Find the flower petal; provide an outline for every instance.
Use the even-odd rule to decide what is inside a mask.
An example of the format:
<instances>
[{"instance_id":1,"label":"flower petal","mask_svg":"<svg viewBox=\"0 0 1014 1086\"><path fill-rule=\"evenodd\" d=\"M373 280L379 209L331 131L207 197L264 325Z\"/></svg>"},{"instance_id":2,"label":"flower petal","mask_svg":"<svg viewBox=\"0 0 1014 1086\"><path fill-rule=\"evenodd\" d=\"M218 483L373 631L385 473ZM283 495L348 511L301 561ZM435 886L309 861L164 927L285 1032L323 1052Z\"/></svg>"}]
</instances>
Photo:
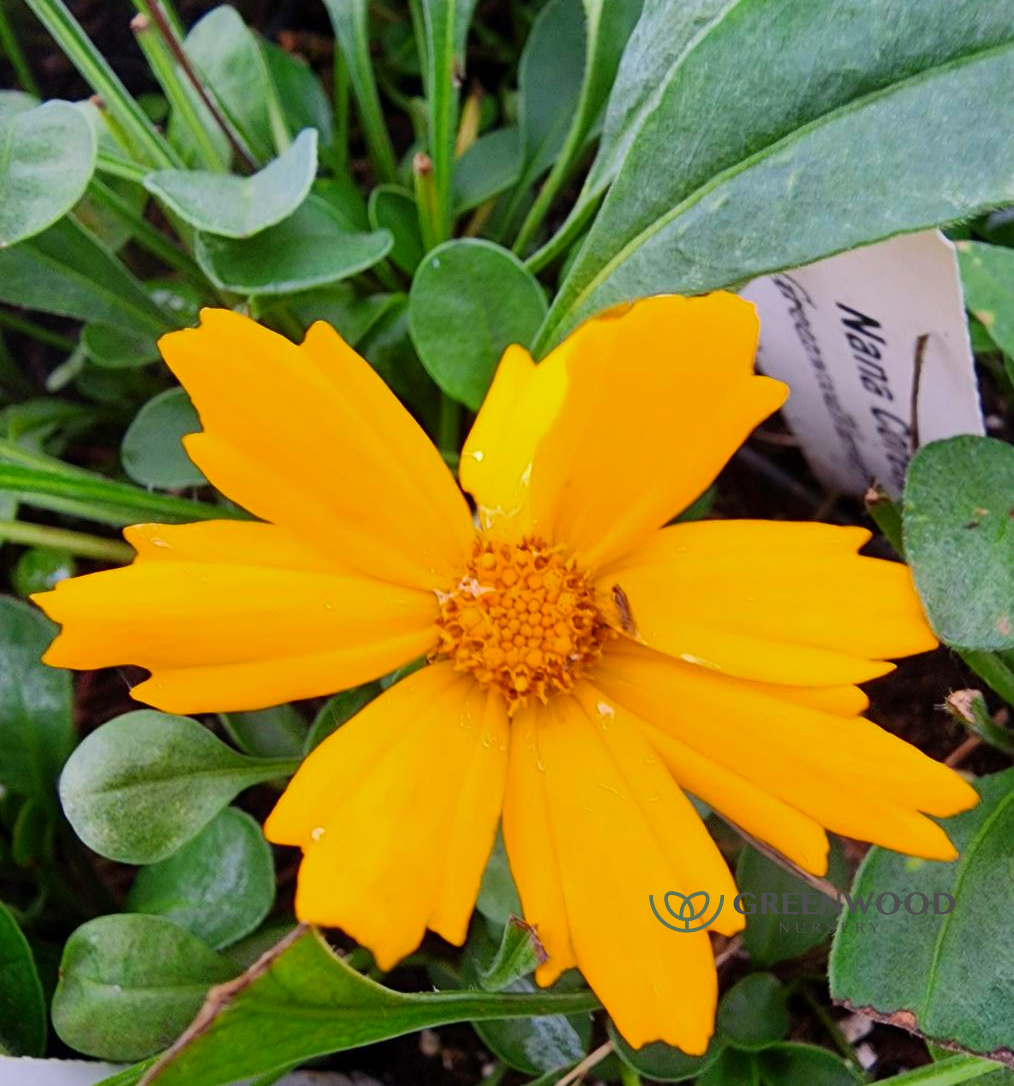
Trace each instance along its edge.
<instances>
[{"instance_id":1,"label":"flower petal","mask_svg":"<svg viewBox=\"0 0 1014 1086\"><path fill-rule=\"evenodd\" d=\"M331 692L375 678L421 655L435 643L436 600L433 594L330 568L326 560L283 529L260 523L212 522L183 526L147 525L128 530L127 536L140 552L132 566L70 579L33 598L63 628L43 659L53 666L87 669L132 663L152 670L152 677L132 690L133 697L170 712L189 712L252 709Z\"/></svg>"},{"instance_id":2,"label":"flower petal","mask_svg":"<svg viewBox=\"0 0 1014 1086\"><path fill-rule=\"evenodd\" d=\"M467 506L436 450L372 368L325 323L314 324L300 347L238 313L206 308L199 328L169 334L159 341L166 362L186 388L201 417L204 433L185 442L193 460L219 489L255 515L285 527L314 546L325 547L356 568L379 579L432 589L461 572L474 534Z\"/></svg>"},{"instance_id":3,"label":"flower petal","mask_svg":"<svg viewBox=\"0 0 1014 1086\"><path fill-rule=\"evenodd\" d=\"M596 684L625 707L706 758L744 777L832 831L926 858L951 860L956 854L943 830L919 811L945 818L976 805L978 795L958 774L862 717L848 718L770 696L754 686L686 664L628 643L610 650L596 670ZM724 804L716 797L715 806L722 811Z\"/></svg>"},{"instance_id":4,"label":"flower petal","mask_svg":"<svg viewBox=\"0 0 1014 1086\"><path fill-rule=\"evenodd\" d=\"M550 985L566 970L577 964L571 943L559 867L551 827L546 789L545 765L539 747L539 715L546 711L536 706L519 711L511 720L509 765L503 816L504 841L513 878L520 895L525 918L537 928L539 938L549 958L536 969L536 978L541 985Z\"/></svg>"},{"instance_id":5,"label":"flower petal","mask_svg":"<svg viewBox=\"0 0 1014 1086\"><path fill-rule=\"evenodd\" d=\"M616 309L585 323L535 368L516 355L509 358L504 380L494 382L466 448L463 484L474 492L486 519L517 516L519 534L530 531L566 544L585 566L594 567L615 559L692 502L709 484L754 427L783 403L787 389L779 382L752 374L758 322L752 306L731 294L719 293L703 297L658 296ZM519 418L526 420L519 434L505 441L502 456L497 444ZM482 453L480 472L467 458ZM529 491L527 506L518 497Z\"/></svg>"},{"instance_id":6,"label":"flower petal","mask_svg":"<svg viewBox=\"0 0 1014 1086\"><path fill-rule=\"evenodd\" d=\"M938 644L925 619L906 566L854 553L870 536L863 530L819 524L754 521L699 521L664 528L599 575L598 589L605 599L618 585L627 599L640 641L667 654L740 677L790 685L837 685L864 681L884 672L882 659L930 650Z\"/></svg>"},{"instance_id":7,"label":"flower petal","mask_svg":"<svg viewBox=\"0 0 1014 1086\"><path fill-rule=\"evenodd\" d=\"M296 915L304 921L341 928L372 950L381 968L388 969L419 944L428 926L459 946L464 940L483 871L493 844L501 810L507 763L507 716L501 700L488 695L447 663L428 667L399 682L321 744L303 764L264 826L268 840L303 847L296 900Z\"/></svg>"},{"instance_id":8,"label":"flower petal","mask_svg":"<svg viewBox=\"0 0 1014 1086\"><path fill-rule=\"evenodd\" d=\"M705 932L675 933L654 917L648 898L675 890L686 895L708 887L694 881L713 877L716 866L699 845L693 825L698 816L672 797L679 794L670 781L657 815L648 814L654 793L640 793L644 778L632 772L631 760L641 757L634 724L619 714L609 724L616 737L608 739L574 698L557 698L538 712L538 748L545 767L547 806L572 945L579 967L628 1042L637 1047L661 1039L691 1054L703 1054L712 1032L718 985L710 942ZM688 855L674 863L671 845L678 831L690 832ZM529 921L539 924L541 917L529 915L526 894L530 889L522 878L519 888ZM669 832L660 837L658 827L668 815L676 819Z\"/></svg>"}]
</instances>

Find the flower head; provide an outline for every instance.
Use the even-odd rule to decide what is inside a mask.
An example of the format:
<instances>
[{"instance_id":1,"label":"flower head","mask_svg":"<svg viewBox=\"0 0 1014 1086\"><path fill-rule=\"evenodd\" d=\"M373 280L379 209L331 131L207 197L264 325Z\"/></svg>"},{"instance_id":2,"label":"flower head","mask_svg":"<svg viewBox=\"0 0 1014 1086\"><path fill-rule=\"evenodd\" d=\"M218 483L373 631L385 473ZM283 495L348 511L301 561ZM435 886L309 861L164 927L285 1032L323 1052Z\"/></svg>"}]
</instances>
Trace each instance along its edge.
<instances>
[{"instance_id":1,"label":"flower head","mask_svg":"<svg viewBox=\"0 0 1014 1086\"><path fill-rule=\"evenodd\" d=\"M161 351L198 408L204 431L185 440L189 454L213 484L260 520L135 526L124 533L138 553L131 567L75 578L36 599L64 627L45 657L52 665L85 668L134 662L152 671L133 696L172 712L252 709L351 687L425 655L428 665L395 684L308 756L265 825L268 839L303 849L295 911L303 920L342 928L372 949L384 969L417 947L427 927L461 944L499 821L524 910L549 954L536 976L544 984L577 965L633 1045L661 1038L694 1054L704 1050L713 1028L717 983L708 933L673 934L651 915L648 894L707 891L713 900L736 893L728 868L684 792L691 793L813 874L827 869L827 829L923 857L951 860L955 849L934 820L973 806L977 794L959 776L860 716L869 703L856 685L891 670L886 660L935 647L904 566L857 555L869 533L813 523L710 521L664 525L702 493L750 431L785 400L785 386L752 371L757 329L753 307L729 294L650 298L587 322L537 366L521 347L509 347L463 451L459 480L476 504L475 518L435 449L374 372L325 324L315 324L299 347L234 312L205 311L200 328L166 336ZM727 907L710 927L729 936L743 927L743 917Z\"/></svg>"}]
</instances>

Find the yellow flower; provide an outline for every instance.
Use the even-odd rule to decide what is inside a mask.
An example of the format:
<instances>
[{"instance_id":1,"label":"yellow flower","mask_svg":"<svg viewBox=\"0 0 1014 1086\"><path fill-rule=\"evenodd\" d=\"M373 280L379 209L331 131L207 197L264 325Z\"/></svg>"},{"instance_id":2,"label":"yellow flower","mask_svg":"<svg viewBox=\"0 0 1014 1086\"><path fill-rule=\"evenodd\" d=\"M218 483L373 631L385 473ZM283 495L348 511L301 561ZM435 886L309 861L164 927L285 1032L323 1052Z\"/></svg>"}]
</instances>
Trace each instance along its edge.
<instances>
[{"instance_id":1,"label":"yellow flower","mask_svg":"<svg viewBox=\"0 0 1014 1086\"><path fill-rule=\"evenodd\" d=\"M536 925L549 957L536 976L544 984L577 965L632 1045L659 1039L700 1054L712 1033L717 984L708 933L672 933L651 914L648 894L706 891L727 901L711 928L727 936L743 928L730 872L683 789L813 873L826 870L825 828L922 857L949 860L956 852L933 820L971 807L977 795L959 776L858 715L869 705L857 685L892 670L883 660L935 647L904 566L856 555L868 532L810 523L715 521L662 526L704 490L750 431L785 400L785 385L752 372L758 324L752 306L731 295L652 297L586 323L538 366L521 347L509 348L462 453L461 486L476 500L476 519L435 449L371 368L327 325L315 324L299 347L231 311L205 310L200 328L166 335L161 351L199 410L204 431L187 439L187 451L213 484L261 521L135 526L124 533L138 553L132 566L66 581L37 601L64 628L45 657L52 665L87 669L132 662L152 670L133 696L171 713L252 709L335 691L378 677L425 654L429 664L393 686L309 755L266 823L268 839L303 849L295 911L305 921L341 928L371 949L385 970L418 945L427 927L461 945L499 819L527 921Z\"/></svg>"}]
</instances>

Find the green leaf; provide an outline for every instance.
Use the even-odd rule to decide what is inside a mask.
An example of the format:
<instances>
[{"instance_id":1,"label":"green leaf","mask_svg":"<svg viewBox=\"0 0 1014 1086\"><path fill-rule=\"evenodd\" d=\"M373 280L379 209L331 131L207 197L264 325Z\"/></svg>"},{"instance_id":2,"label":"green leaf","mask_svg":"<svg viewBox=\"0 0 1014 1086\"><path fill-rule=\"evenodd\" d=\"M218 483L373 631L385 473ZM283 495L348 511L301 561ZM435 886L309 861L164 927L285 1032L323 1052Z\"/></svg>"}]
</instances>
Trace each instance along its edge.
<instances>
[{"instance_id":1,"label":"green leaf","mask_svg":"<svg viewBox=\"0 0 1014 1086\"><path fill-rule=\"evenodd\" d=\"M492 928L498 929L504 925L510 917L523 915L523 911L510 869L502 835L499 830L481 881L476 907Z\"/></svg>"},{"instance_id":2,"label":"green leaf","mask_svg":"<svg viewBox=\"0 0 1014 1086\"><path fill-rule=\"evenodd\" d=\"M33 797L52 809L55 805L57 778L74 745L75 737L71 712L71 689L69 673L43 664L40 660L57 628L35 608L9 597L0 597L0 785L20 795Z\"/></svg>"},{"instance_id":3,"label":"green leaf","mask_svg":"<svg viewBox=\"0 0 1014 1086\"><path fill-rule=\"evenodd\" d=\"M731 988L722 999L718 1010L716 1028L728 1043L738 1048L753 1051L764 1049L779 1041L787 1034L790 1022L787 1007L787 992L781 983L770 973L753 973L745 977Z\"/></svg>"},{"instance_id":4,"label":"green leaf","mask_svg":"<svg viewBox=\"0 0 1014 1086\"><path fill-rule=\"evenodd\" d=\"M583 0L550 0L539 14L528 37L520 60L518 77L520 95L519 118L521 158L524 164L519 187L526 187L550 167L562 150L572 123L581 120L579 109L584 82L587 32ZM622 6L620 0L613 0L617 8Z\"/></svg>"},{"instance_id":5,"label":"green leaf","mask_svg":"<svg viewBox=\"0 0 1014 1086\"><path fill-rule=\"evenodd\" d=\"M761 1086L757 1063L752 1053L726 1048L721 1051L718 1059L709 1065L697 1080L695 1086Z\"/></svg>"},{"instance_id":6,"label":"green leaf","mask_svg":"<svg viewBox=\"0 0 1014 1086\"><path fill-rule=\"evenodd\" d=\"M380 103L370 51L368 0L324 0L333 29L335 38L348 72L349 82L359 110L365 139L372 159L381 179L386 182L394 182L397 172L395 159Z\"/></svg>"},{"instance_id":7,"label":"green leaf","mask_svg":"<svg viewBox=\"0 0 1014 1086\"><path fill-rule=\"evenodd\" d=\"M504 927L500 944L490 963L479 973L478 986L487 991L499 991L534 972L537 966L548 959L546 953L539 940L535 929L517 917L510 917Z\"/></svg>"},{"instance_id":8,"label":"green leaf","mask_svg":"<svg viewBox=\"0 0 1014 1086\"><path fill-rule=\"evenodd\" d=\"M591 993L492 994L467 991L409 994L392 991L360 975L332 952L318 933L300 928L275 948L274 955L229 985L228 999L206 1009L201 1029L183 1037L147 1075L144 1086L216 1086L294 1065L315 1057L454 1022L588 1011L599 1005Z\"/></svg>"},{"instance_id":9,"label":"green leaf","mask_svg":"<svg viewBox=\"0 0 1014 1086\"><path fill-rule=\"evenodd\" d=\"M60 967L60 979L52 1004L53 1026L64 1043L87 1055L110 1060L137 1060L156 1053L173 1041L197 1013L210 986L228 980L236 972L230 963L197 938L160 916L114 915L96 918L76 930L67 941Z\"/></svg>"},{"instance_id":10,"label":"green leaf","mask_svg":"<svg viewBox=\"0 0 1014 1086\"><path fill-rule=\"evenodd\" d=\"M94 169L96 153L96 137L91 127L79 111L66 102L52 101L32 109L17 112L0 119L0 189L4 193L0 205L0 250L44 231L69 211L83 195Z\"/></svg>"},{"instance_id":11,"label":"green leaf","mask_svg":"<svg viewBox=\"0 0 1014 1086\"><path fill-rule=\"evenodd\" d=\"M68 550L52 547L31 547L25 549L19 557L12 573L12 584L19 597L26 598L34 593L50 590L60 581L75 575L77 571L74 557Z\"/></svg>"},{"instance_id":12,"label":"green leaf","mask_svg":"<svg viewBox=\"0 0 1014 1086\"><path fill-rule=\"evenodd\" d=\"M130 485L84 474L61 473L17 465L0 463L0 493L10 493L26 504L70 513L105 523L121 526L152 520L181 523L197 520L245 517L245 514L224 506L216 506L167 495L154 494Z\"/></svg>"},{"instance_id":13,"label":"green leaf","mask_svg":"<svg viewBox=\"0 0 1014 1086\"><path fill-rule=\"evenodd\" d=\"M904 548L921 598L934 631L943 642L963 648L995 651L1014 647L1014 447L993 438L964 435L929 444L917 452L910 465L905 489L903 518Z\"/></svg>"},{"instance_id":14,"label":"green leaf","mask_svg":"<svg viewBox=\"0 0 1014 1086\"><path fill-rule=\"evenodd\" d=\"M0 902L0 1054L6 1053L17 1056L42 1057L45 1049L47 1017L43 991L30 946L8 909Z\"/></svg>"},{"instance_id":15,"label":"green leaf","mask_svg":"<svg viewBox=\"0 0 1014 1086\"><path fill-rule=\"evenodd\" d=\"M118 716L90 734L70 757L60 781L60 794L65 813L80 838L98 854L126 863L149 864L165 859L200 832L237 794L254 784L293 773L298 763L292 760L251 758L230 749L194 720L150 710L139 710Z\"/></svg>"},{"instance_id":16,"label":"green leaf","mask_svg":"<svg viewBox=\"0 0 1014 1086\"><path fill-rule=\"evenodd\" d=\"M184 42L184 49L210 89L216 102L259 162L269 161L275 151L270 105L274 92L266 62L256 35L247 27L237 10L228 4L223 4L204 15L189 31Z\"/></svg>"},{"instance_id":17,"label":"green leaf","mask_svg":"<svg viewBox=\"0 0 1014 1086\"><path fill-rule=\"evenodd\" d=\"M267 41L261 41L261 49L284 116L290 132L299 132L307 128L316 129L321 147L328 148L333 144L333 115L332 106L315 72L304 60Z\"/></svg>"},{"instance_id":18,"label":"green leaf","mask_svg":"<svg viewBox=\"0 0 1014 1086\"><path fill-rule=\"evenodd\" d=\"M763 967L796 957L828 940L837 920L837 904L817 895L820 904L799 895L816 893L813 888L751 847L744 847L739 856L736 869L736 883L741 893L754 895L751 899L743 899L743 909L755 908L754 912L748 914L743 939L744 946L754 964ZM778 903L782 902L784 894L795 894L801 911L804 903L818 910L817 915L784 916L759 909L762 893L776 894ZM837 886L846 887L848 883L848 865L839 840L832 837L828 877Z\"/></svg>"},{"instance_id":19,"label":"green leaf","mask_svg":"<svg viewBox=\"0 0 1014 1086\"><path fill-rule=\"evenodd\" d=\"M91 320L125 329L136 334L157 335L173 330L175 324L152 300L141 283L89 232L71 218L64 218L42 233L12 248L0 251L0 301L87 321Z\"/></svg>"},{"instance_id":20,"label":"green leaf","mask_svg":"<svg viewBox=\"0 0 1014 1086\"><path fill-rule=\"evenodd\" d=\"M121 458L124 469L130 478L141 485L169 489L207 485L204 476L189 458L181 442L182 437L201 430L199 418L185 390L181 388L174 388L158 394L141 408L126 431L121 446Z\"/></svg>"},{"instance_id":21,"label":"green leaf","mask_svg":"<svg viewBox=\"0 0 1014 1086\"><path fill-rule=\"evenodd\" d=\"M876 935L852 922L839 924L830 960L830 982L833 999L863 1009L863 1013L921 1034L940 1043L1010 1063L1014 1039L1014 1023L1006 1010L1014 999L1014 945L1010 939L1009 918L1014 907L1014 882L1010 878L1010 844L1014 833L1014 769L974 781L982 800L975 809L947 820L947 832L961 856L949 864L916 859L875 847L868 853L856 877L852 898L895 894L903 904L892 913L893 898L882 902L888 912L876 911ZM925 898L911 898L912 914L904 906L907 897L919 894ZM948 913L948 898L934 895L951 895L955 903ZM854 921L864 920L857 908Z\"/></svg>"},{"instance_id":22,"label":"green leaf","mask_svg":"<svg viewBox=\"0 0 1014 1086\"><path fill-rule=\"evenodd\" d=\"M545 300L541 287L515 256L491 242L469 239L447 242L428 253L413 282L410 294L409 316L412 338L424 366L443 391L476 411L481 405L504 350L511 344L528 345L545 312Z\"/></svg>"},{"instance_id":23,"label":"green leaf","mask_svg":"<svg viewBox=\"0 0 1014 1086\"><path fill-rule=\"evenodd\" d=\"M1014 357L1014 250L1002 246L970 241L961 241L956 244L966 306L978 319L996 345L1009 356Z\"/></svg>"},{"instance_id":24,"label":"green leaf","mask_svg":"<svg viewBox=\"0 0 1014 1086\"><path fill-rule=\"evenodd\" d=\"M415 200L412 195L400 187L391 185L380 185L371 192L369 202L370 225L375 229L387 229L392 234L393 242L390 257L394 264L411 276L422 259L424 252Z\"/></svg>"},{"instance_id":25,"label":"green leaf","mask_svg":"<svg viewBox=\"0 0 1014 1086\"><path fill-rule=\"evenodd\" d=\"M221 716L222 723L233 742L245 753L257 757L302 759L308 733L308 727L302 715L291 705L286 704L262 710L232 712Z\"/></svg>"},{"instance_id":26,"label":"green leaf","mask_svg":"<svg viewBox=\"0 0 1014 1086\"><path fill-rule=\"evenodd\" d=\"M834 1054L826 1050L812 1045L786 1043L772 1046L759 1054L756 1061L763 1086L851 1086L866 1081L861 1073Z\"/></svg>"},{"instance_id":27,"label":"green leaf","mask_svg":"<svg viewBox=\"0 0 1014 1086\"><path fill-rule=\"evenodd\" d=\"M458 116L458 88L465 76L465 41L477 0L421 0L416 9L421 8L422 25L416 28L423 40L423 78L428 110L428 149L432 162L432 175L436 209L434 223L437 242L450 236L452 221L454 156Z\"/></svg>"},{"instance_id":28,"label":"green leaf","mask_svg":"<svg viewBox=\"0 0 1014 1086\"><path fill-rule=\"evenodd\" d=\"M519 128L507 127L482 135L461 157L456 164L454 186L456 214L464 213L497 196L517 183L521 173L522 164Z\"/></svg>"},{"instance_id":29,"label":"green leaf","mask_svg":"<svg viewBox=\"0 0 1014 1086\"><path fill-rule=\"evenodd\" d=\"M986 14L975 0L933 0L896 11L875 0L817 4L804 0L747 0L726 4L696 3L681 21L685 0L668 0L649 6L627 53L660 52L659 61L647 61L643 108L608 195L539 335L541 353L584 319L619 302L664 291L698 294L905 232L949 222L1014 199L1014 145L994 139L1005 123L1014 68L1014 10L993 8ZM674 23L689 37L677 42L670 37Z\"/></svg>"},{"instance_id":30,"label":"green leaf","mask_svg":"<svg viewBox=\"0 0 1014 1086\"><path fill-rule=\"evenodd\" d=\"M217 949L228 946L254 931L270 911L274 899L275 885L272 855L258 824L247 814L234 808L225 808L198 834L167 859L142 869L133 882L124 911L160 915Z\"/></svg>"},{"instance_id":31,"label":"green leaf","mask_svg":"<svg viewBox=\"0 0 1014 1086\"><path fill-rule=\"evenodd\" d=\"M654 1081L665 1082L682 1082L693 1079L702 1074L718 1060L723 1050L723 1043L715 1037L704 1056L690 1056L676 1048L661 1042L650 1043L638 1049L633 1048L624 1040L610 1019L607 1029L620 1060L638 1074Z\"/></svg>"},{"instance_id":32,"label":"green leaf","mask_svg":"<svg viewBox=\"0 0 1014 1086\"><path fill-rule=\"evenodd\" d=\"M207 234L198 235L195 255L203 271L218 287L244 294L285 294L334 282L347 278L379 262L391 248L393 240L389 232L351 233L327 202L312 195L289 218L249 239L239 240L220 238Z\"/></svg>"},{"instance_id":33,"label":"green leaf","mask_svg":"<svg viewBox=\"0 0 1014 1086\"><path fill-rule=\"evenodd\" d=\"M332 696L324 705L315 717L305 741L305 753L308 754L326 738L355 715L381 692L379 683L371 682Z\"/></svg>"},{"instance_id":34,"label":"green leaf","mask_svg":"<svg viewBox=\"0 0 1014 1086\"><path fill-rule=\"evenodd\" d=\"M159 357L154 335L140 335L122 328L97 322L89 322L83 329L80 343L89 360L101 367L109 369L133 369L144 365Z\"/></svg>"},{"instance_id":35,"label":"green leaf","mask_svg":"<svg viewBox=\"0 0 1014 1086\"><path fill-rule=\"evenodd\" d=\"M197 229L213 235L236 239L249 238L283 221L301 205L308 195L317 171L317 131L307 127L285 151L253 176L243 177L206 171L164 170L148 174L144 181L145 188L185 221Z\"/></svg>"}]
</instances>

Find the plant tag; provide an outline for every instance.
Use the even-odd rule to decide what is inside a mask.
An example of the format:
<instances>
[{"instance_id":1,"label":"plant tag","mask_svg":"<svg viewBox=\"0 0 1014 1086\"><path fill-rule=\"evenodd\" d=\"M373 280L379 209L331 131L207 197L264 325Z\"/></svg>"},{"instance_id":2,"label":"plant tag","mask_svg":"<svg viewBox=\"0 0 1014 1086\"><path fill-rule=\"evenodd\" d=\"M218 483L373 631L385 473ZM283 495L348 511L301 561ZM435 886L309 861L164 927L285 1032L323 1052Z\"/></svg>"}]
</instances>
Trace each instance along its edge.
<instances>
[{"instance_id":1,"label":"plant tag","mask_svg":"<svg viewBox=\"0 0 1014 1086\"><path fill-rule=\"evenodd\" d=\"M741 294L757 306L760 319L759 367L769 375L787 382L792 392L783 411L814 473L830 491L861 495L875 479L895 498L902 492L906 468L915 445L963 433L982 434L984 429L954 246L937 230L898 237L751 282Z\"/></svg>"}]
</instances>

